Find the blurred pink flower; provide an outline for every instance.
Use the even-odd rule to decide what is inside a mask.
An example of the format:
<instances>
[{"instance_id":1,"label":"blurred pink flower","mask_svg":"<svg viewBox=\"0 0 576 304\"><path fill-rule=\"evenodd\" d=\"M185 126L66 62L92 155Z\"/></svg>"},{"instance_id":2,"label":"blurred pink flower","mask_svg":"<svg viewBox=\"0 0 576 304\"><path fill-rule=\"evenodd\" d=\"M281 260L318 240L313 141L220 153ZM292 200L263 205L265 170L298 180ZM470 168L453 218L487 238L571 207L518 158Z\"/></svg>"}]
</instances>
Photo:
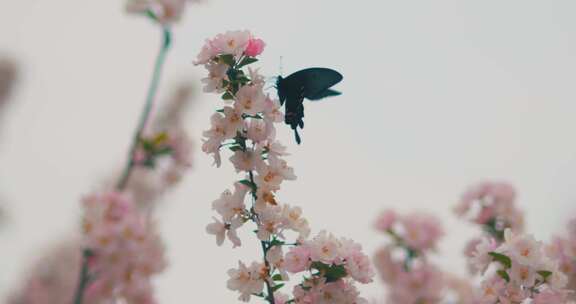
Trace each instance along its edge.
<instances>
[{"instance_id":1,"label":"blurred pink flower","mask_svg":"<svg viewBox=\"0 0 576 304\"><path fill-rule=\"evenodd\" d=\"M390 209L381 213L378 217L374 225L376 229L382 232L387 232L396 223L397 219L397 215L395 211Z\"/></svg>"}]
</instances>

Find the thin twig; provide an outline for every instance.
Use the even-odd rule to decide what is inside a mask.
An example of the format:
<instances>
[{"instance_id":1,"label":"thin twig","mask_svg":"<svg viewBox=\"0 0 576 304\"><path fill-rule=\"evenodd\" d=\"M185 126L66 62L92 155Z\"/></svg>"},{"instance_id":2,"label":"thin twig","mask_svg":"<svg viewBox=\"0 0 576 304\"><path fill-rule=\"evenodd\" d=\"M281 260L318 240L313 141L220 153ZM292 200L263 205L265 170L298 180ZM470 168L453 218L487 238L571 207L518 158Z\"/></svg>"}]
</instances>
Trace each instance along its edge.
<instances>
[{"instance_id":1,"label":"thin twig","mask_svg":"<svg viewBox=\"0 0 576 304\"><path fill-rule=\"evenodd\" d=\"M165 62L166 56L171 44L171 31L167 28L163 26L163 38L160 50L157 56L154 68L151 82L149 86L145 104L137 127L129 154L129 158L121 177L116 186L117 191L124 190L128 182L135 165L134 159L143 133L151 114L153 107L156 94L160 81L163 66ZM82 256L81 267L78 285L75 293L74 304L82 304L84 292L88 285L90 278L88 263L88 259L92 254L89 249L85 249Z\"/></svg>"}]
</instances>

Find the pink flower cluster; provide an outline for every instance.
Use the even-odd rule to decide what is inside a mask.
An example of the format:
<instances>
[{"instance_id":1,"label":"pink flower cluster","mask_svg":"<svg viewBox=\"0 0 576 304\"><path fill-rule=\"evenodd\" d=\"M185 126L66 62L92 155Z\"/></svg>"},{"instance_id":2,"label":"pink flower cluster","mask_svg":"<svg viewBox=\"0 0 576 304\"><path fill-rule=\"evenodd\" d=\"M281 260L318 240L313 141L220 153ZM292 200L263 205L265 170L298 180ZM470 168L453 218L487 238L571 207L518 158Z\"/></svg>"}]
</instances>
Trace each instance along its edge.
<instances>
[{"instance_id":1,"label":"pink flower cluster","mask_svg":"<svg viewBox=\"0 0 576 304\"><path fill-rule=\"evenodd\" d=\"M227 103L211 117L211 128L204 132L203 151L213 155L216 165L221 166L221 149L229 149L233 153L229 159L238 173L242 174L242 179L235 183L233 191L226 190L211 205L219 215L206 229L208 233L215 235L217 244L221 246L226 238L236 247L242 244L237 229L250 222L256 225L256 236L261 243L265 258L261 263L254 262L249 266L241 262L238 268L229 271L228 288L240 293L239 300L248 302L252 296L262 297L270 303L359 303L361 299L352 283L356 281L363 283L369 283L373 275L368 258L362 253L359 245L348 240L338 239L324 232L311 240L307 240L310 233L308 222L303 216L300 208L280 203L276 195L285 180L296 180L296 176L284 158L287 154L284 146L275 139L276 132L274 124L284 121L279 102L264 93L264 77L255 70L242 68L258 60L254 57L261 53L264 47L264 41L255 38L247 31L233 31L218 35L213 39L207 41L195 63L204 65L210 75L203 80L206 92L223 93L222 97ZM278 291L289 279L288 273L310 272L310 276L294 289L292 298ZM285 256L283 250L284 246L294 246ZM296 241L288 242L289 233L295 236ZM251 202L247 203L247 196Z\"/></svg>"},{"instance_id":2,"label":"pink flower cluster","mask_svg":"<svg viewBox=\"0 0 576 304\"><path fill-rule=\"evenodd\" d=\"M414 213L403 216L399 216L394 210L386 210L378 217L375 223L375 228L394 237L396 241L402 242L401 245L414 251L424 253L429 250L435 250L438 240L445 234L438 219L426 213Z\"/></svg>"},{"instance_id":3,"label":"pink flower cluster","mask_svg":"<svg viewBox=\"0 0 576 304\"><path fill-rule=\"evenodd\" d=\"M483 226L488 232L497 236L503 237L503 232L506 228L510 228L514 231L519 232L523 231L524 221L521 211L515 207L516 191L510 184L501 182L488 182L490 181L477 184L471 187L463 194L459 203L454 209L455 213L461 217L468 216L471 222Z\"/></svg>"},{"instance_id":4,"label":"pink flower cluster","mask_svg":"<svg viewBox=\"0 0 576 304\"><path fill-rule=\"evenodd\" d=\"M194 64L198 65L201 64L208 65L212 63L219 63L227 64L226 62L222 62L221 56L232 55L238 62L243 56L253 58L258 56L263 52L265 45L263 40L256 38L255 39L249 31L246 30L242 31L228 31L222 34L218 34L215 38L207 40L196 60Z\"/></svg>"},{"instance_id":5,"label":"pink flower cluster","mask_svg":"<svg viewBox=\"0 0 576 304\"><path fill-rule=\"evenodd\" d=\"M145 14L149 12L153 14L161 24L171 24L180 21L187 5L193 2L199 2L199 0L127 0L126 7L127 12L134 14Z\"/></svg>"},{"instance_id":6,"label":"pink flower cluster","mask_svg":"<svg viewBox=\"0 0 576 304\"><path fill-rule=\"evenodd\" d=\"M484 236L473 238L469 240L464 250L464 254L467 258L469 273L476 274L478 267L474 266L477 262L473 257L473 253L477 246L481 243L488 247L488 241L492 247L497 246L504 241L504 233L505 229L509 228L516 232L523 232L524 220L522 213L515 205L516 193L515 189L508 183L487 181L472 186L463 194L459 203L455 206L454 211L458 217L467 218L471 223L481 226L484 232Z\"/></svg>"},{"instance_id":7,"label":"pink flower cluster","mask_svg":"<svg viewBox=\"0 0 576 304\"><path fill-rule=\"evenodd\" d=\"M576 218L568 222L568 233L564 236L557 236L553 238L551 242L547 245L546 250L547 254L558 261L560 270L568 276L568 287L573 290L576 289ZM572 296L576 297L576 295Z\"/></svg>"},{"instance_id":8,"label":"pink flower cluster","mask_svg":"<svg viewBox=\"0 0 576 304\"><path fill-rule=\"evenodd\" d=\"M77 282L79 269L81 258L81 249L77 240L70 240L57 245L53 248L49 248L43 256L31 267L29 277L23 284L20 289L10 295L6 303L11 304L34 304L57 303L69 303L73 297Z\"/></svg>"},{"instance_id":9,"label":"pink flower cluster","mask_svg":"<svg viewBox=\"0 0 576 304\"><path fill-rule=\"evenodd\" d=\"M480 244L474 254L479 270L484 271L488 268L494 271L485 277L482 283L479 303L483 304L502 303L524 303L529 300L536 304L553 303L569 303L569 298L570 293L565 287L567 283L567 277L559 268L559 263L546 254L543 244L535 240L532 236L524 234L514 234L511 229L506 229L504 243L494 249L490 242Z\"/></svg>"},{"instance_id":10,"label":"pink flower cluster","mask_svg":"<svg viewBox=\"0 0 576 304\"><path fill-rule=\"evenodd\" d=\"M156 233L154 224L148 216L138 211L131 199L118 192L104 192L87 196L83 201L85 212L83 221L84 235L84 245L90 256L88 261L90 282L84 298L93 303L123 299L127 303L155 303L152 292L151 281L152 276L160 272L165 268L164 251L161 241Z\"/></svg>"},{"instance_id":11,"label":"pink flower cluster","mask_svg":"<svg viewBox=\"0 0 576 304\"><path fill-rule=\"evenodd\" d=\"M374 274L370 260L362 251L361 245L351 240L343 238L339 239L323 231L311 240L305 241L300 245L292 248L286 255L284 259L284 268L291 273L308 272L303 282L294 288L295 303L365 303L352 283L355 281L365 284L372 282Z\"/></svg>"},{"instance_id":12,"label":"pink flower cluster","mask_svg":"<svg viewBox=\"0 0 576 304\"><path fill-rule=\"evenodd\" d=\"M443 233L440 223L435 217L424 213L415 213L401 216L392 210L387 210L378 217L375 223L375 228L387 234L390 238L390 243L378 250L374 258L375 265L383 281L388 287L388 302L402 304L427 303L439 303L445 292L444 274L427 259L428 253L436 248L438 242Z\"/></svg>"},{"instance_id":13,"label":"pink flower cluster","mask_svg":"<svg viewBox=\"0 0 576 304\"><path fill-rule=\"evenodd\" d=\"M126 191L132 196L139 207L148 208L152 202L157 201L160 196L179 182L192 165L192 142L184 127L183 119L191 102L192 88L188 85L180 85L174 91L171 97L163 107L145 133L139 144L135 159L135 165L131 176L127 184Z\"/></svg>"}]
</instances>

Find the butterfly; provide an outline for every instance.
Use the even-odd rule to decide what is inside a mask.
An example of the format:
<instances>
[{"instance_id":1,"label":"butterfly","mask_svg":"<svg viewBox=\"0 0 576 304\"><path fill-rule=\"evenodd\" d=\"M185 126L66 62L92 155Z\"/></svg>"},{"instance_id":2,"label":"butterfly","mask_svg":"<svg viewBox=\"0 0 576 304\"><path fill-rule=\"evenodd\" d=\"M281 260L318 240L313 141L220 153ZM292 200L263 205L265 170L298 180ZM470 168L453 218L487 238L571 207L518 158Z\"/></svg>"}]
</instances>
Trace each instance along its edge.
<instances>
[{"instance_id":1,"label":"butterfly","mask_svg":"<svg viewBox=\"0 0 576 304\"><path fill-rule=\"evenodd\" d=\"M326 68L308 68L296 72L284 78L278 75L276 86L281 105L285 105L285 123L294 130L296 142L300 145L301 139L298 131L298 127L304 129L304 108L303 101L305 98L312 101L319 100L328 97L340 95L342 93L330 88L341 81L343 77L340 73L334 70Z\"/></svg>"}]
</instances>

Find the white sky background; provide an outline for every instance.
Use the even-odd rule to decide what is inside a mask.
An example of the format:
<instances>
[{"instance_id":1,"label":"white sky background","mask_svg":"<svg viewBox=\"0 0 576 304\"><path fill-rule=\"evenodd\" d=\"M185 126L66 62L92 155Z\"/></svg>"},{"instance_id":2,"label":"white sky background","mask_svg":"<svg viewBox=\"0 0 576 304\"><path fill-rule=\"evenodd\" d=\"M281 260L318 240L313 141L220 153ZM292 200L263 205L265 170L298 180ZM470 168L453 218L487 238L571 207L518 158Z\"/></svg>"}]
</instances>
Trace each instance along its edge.
<instances>
[{"instance_id":1,"label":"white sky background","mask_svg":"<svg viewBox=\"0 0 576 304\"><path fill-rule=\"evenodd\" d=\"M167 95L176 80L183 80L198 84L205 71L191 64L205 39L228 29L250 29L268 44L259 64L266 75L278 75L281 55L285 74L310 66L332 67L343 73L342 96L306 106L306 123L301 147L295 144L291 132L283 130L279 136L293 154L289 159L299 180L286 183L279 195L281 201L302 206L314 232L324 229L359 241L370 255L385 239L371 230L371 224L377 213L386 207L407 211L423 208L443 218L448 235L442 243L440 263L461 274L464 263L459 254L466 239L477 233L453 217L450 210L467 184L487 178L506 179L517 186L521 205L526 211L528 229L541 239L564 229L564 221L575 213L576 189L576 25L574 1L366 1L255 0L238 1L212 0L204 5L192 6L175 32L175 43L166 68L161 95ZM123 162L144 97L160 35L146 19L125 16L122 1L89 1L85 0L35 1L1 0L0 5L0 52L12 55L22 62L22 79L0 132L0 195L11 217L0 233L0 299L18 283L28 265L49 245L77 230L80 196L96 188L100 181ZM211 159L196 149L194 170L166 200L158 214L172 266L156 281L161 303L235 303L237 294L225 288L226 270L237 265L238 260L260 259L260 252L247 228L242 234L246 245L233 251L228 244L220 248L203 230L213 215L210 203L236 179L231 166L211 167ZM188 121L198 147L200 132L208 127L210 114L218 105L218 96L201 94ZM377 283L361 288L367 296L381 296L382 287Z\"/></svg>"}]
</instances>

